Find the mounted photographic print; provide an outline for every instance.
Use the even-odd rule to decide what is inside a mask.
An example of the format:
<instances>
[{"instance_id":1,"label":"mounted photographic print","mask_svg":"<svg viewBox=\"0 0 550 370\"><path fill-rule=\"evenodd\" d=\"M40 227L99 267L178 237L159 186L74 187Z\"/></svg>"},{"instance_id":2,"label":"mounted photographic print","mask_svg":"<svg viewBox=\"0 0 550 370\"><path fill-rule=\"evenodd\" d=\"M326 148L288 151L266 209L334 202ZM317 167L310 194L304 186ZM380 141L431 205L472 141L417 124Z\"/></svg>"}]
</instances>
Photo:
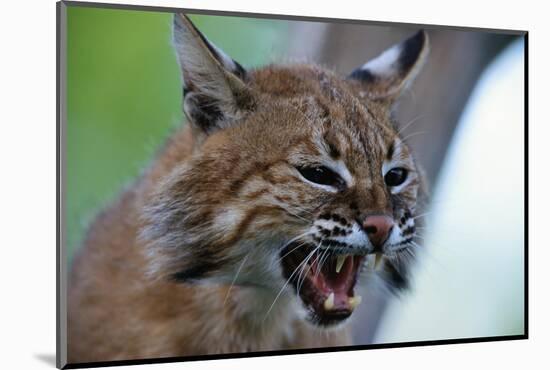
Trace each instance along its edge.
<instances>
[{"instance_id":1,"label":"mounted photographic print","mask_svg":"<svg viewBox=\"0 0 550 370\"><path fill-rule=\"evenodd\" d=\"M260 14L250 14L62 1L58 5L58 145L59 164L58 241L58 366L67 368L332 351L527 338L526 150L526 32Z\"/></svg>"}]
</instances>

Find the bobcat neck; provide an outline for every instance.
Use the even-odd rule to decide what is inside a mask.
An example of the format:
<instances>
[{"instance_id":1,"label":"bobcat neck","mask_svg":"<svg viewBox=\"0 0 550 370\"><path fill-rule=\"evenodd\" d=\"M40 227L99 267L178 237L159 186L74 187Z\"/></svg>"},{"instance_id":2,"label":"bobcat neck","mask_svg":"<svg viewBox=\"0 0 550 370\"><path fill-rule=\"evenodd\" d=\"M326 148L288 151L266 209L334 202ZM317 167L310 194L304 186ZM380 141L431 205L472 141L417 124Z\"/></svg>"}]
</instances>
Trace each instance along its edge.
<instances>
[{"instance_id":1,"label":"bobcat neck","mask_svg":"<svg viewBox=\"0 0 550 370\"><path fill-rule=\"evenodd\" d=\"M301 322L297 312L295 298L283 293L267 314L278 292L259 287L202 283L198 284L177 283L169 280L151 278L148 274L148 260L144 246L139 240L140 210L152 186L178 163L190 155L193 145L189 127L180 130L171 137L155 162L133 186L124 191L119 200L101 213L90 228L83 246L73 262L69 291L68 355L70 363L150 358L302 348L314 346L349 344L349 337L345 329L319 338L316 331Z\"/></svg>"},{"instance_id":2,"label":"bobcat neck","mask_svg":"<svg viewBox=\"0 0 550 370\"><path fill-rule=\"evenodd\" d=\"M280 295L278 290L252 285L240 286L233 281L233 284L225 284L207 283L201 284L183 284L185 298L193 301L197 316L201 317L200 322L205 323L223 317L221 324L228 318L231 325L237 325L245 330L253 339L245 346L251 348L257 343L268 341L273 345L277 346L277 340L287 342L293 337L292 323L299 318L300 308L295 298L290 295L285 291ZM169 172L173 169L175 163L181 163L191 156L195 148L196 140L192 133L192 127L186 126L178 131L169 139L157 161L152 165L138 184L136 193L136 212L143 208L147 199L155 185ZM161 282L160 284L167 284L174 288L181 284ZM144 246L139 246L138 253L142 254L145 250ZM254 333L265 335L266 338L255 337ZM234 276L236 279L241 271L237 271ZM188 297L187 292L191 293Z\"/></svg>"}]
</instances>

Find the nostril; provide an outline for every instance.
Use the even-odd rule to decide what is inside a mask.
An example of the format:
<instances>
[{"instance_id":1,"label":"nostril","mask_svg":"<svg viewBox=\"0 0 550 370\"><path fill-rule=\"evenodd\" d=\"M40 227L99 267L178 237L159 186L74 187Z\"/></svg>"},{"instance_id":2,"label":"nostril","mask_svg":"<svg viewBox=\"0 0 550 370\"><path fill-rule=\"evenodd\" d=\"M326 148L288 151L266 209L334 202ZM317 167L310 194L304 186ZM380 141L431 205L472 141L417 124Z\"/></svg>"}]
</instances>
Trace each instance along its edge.
<instances>
[{"instance_id":1,"label":"nostril","mask_svg":"<svg viewBox=\"0 0 550 370\"><path fill-rule=\"evenodd\" d=\"M367 226L363 228L367 234L376 234L378 230L376 226Z\"/></svg>"}]
</instances>

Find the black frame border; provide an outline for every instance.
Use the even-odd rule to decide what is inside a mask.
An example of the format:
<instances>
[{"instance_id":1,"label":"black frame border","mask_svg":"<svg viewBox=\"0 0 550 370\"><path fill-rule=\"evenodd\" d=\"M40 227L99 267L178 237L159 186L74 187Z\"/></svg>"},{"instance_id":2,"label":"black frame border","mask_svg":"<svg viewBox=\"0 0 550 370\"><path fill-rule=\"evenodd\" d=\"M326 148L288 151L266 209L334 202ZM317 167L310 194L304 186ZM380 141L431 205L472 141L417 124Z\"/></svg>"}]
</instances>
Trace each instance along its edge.
<instances>
[{"instance_id":1,"label":"black frame border","mask_svg":"<svg viewBox=\"0 0 550 370\"><path fill-rule=\"evenodd\" d=\"M98 362L67 364L61 369L71 369L120 366L182 362L228 359L291 355L355 351L360 350L395 348L417 347L441 345L491 342L520 340L527 339L526 335L512 335L508 336L483 337L473 338L468 338L441 340L434 340L411 342L403 342L363 345L358 345L334 347L326 347L306 349L266 351L237 353L204 355L147 359L123 360Z\"/></svg>"},{"instance_id":2,"label":"black frame border","mask_svg":"<svg viewBox=\"0 0 550 370\"><path fill-rule=\"evenodd\" d=\"M529 317L528 282L529 278L528 261L528 245L529 179L528 145L529 139L529 101L528 97L529 83L529 63L528 30L523 30L449 26L445 25L374 21L354 19L331 18L291 15L225 11L138 5L74 1L61 0L56 3L56 172L57 177L56 186L56 303L56 367L60 369L72 369L168 363L228 359L305 354L325 353L377 349L414 347L521 340L529 339ZM63 237L64 227L62 207L61 201L64 197L63 191L65 145L62 141L62 133L65 117L63 110L65 103L62 99L65 88L63 84L65 72L62 68L65 64L65 51L61 45L65 45L61 38L68 36L61 21L67 7L80 7L158 12L168 13L181 12L192 14L244 17L285 20L386 26L419 27L427 29L438 29L500 33L523 36L524 42L524 242L524 335L478 337L374 344L287 350L282 350L205 355L93 362L81 363L64 363L66 356L66 348L62 348L63 336L67 333L61 333L60 324L63 319L61 307L64 292L62 268L67 268L66 261L62 261L64 249Z\"/></svg>"}]
</instances>

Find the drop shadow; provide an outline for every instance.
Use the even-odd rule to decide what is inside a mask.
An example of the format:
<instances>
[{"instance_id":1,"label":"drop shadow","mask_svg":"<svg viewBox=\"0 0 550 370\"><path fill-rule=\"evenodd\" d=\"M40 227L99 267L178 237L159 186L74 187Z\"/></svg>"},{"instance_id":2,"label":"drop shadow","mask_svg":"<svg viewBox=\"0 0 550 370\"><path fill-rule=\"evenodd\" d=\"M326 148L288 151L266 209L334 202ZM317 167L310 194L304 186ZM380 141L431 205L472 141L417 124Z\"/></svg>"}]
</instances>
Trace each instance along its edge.
<instances>
[{"instance_id":1,"label":"drop shadow","mask_svg":"<svg viewBox=\"0 0 550 370\"><path fill-rule=\"evenodd\" d=\"M39 360L48 365L53 366L51 367L56 367L56 355L54 354L35 354L34 357Z\"/></svg>"}]
</instances>

